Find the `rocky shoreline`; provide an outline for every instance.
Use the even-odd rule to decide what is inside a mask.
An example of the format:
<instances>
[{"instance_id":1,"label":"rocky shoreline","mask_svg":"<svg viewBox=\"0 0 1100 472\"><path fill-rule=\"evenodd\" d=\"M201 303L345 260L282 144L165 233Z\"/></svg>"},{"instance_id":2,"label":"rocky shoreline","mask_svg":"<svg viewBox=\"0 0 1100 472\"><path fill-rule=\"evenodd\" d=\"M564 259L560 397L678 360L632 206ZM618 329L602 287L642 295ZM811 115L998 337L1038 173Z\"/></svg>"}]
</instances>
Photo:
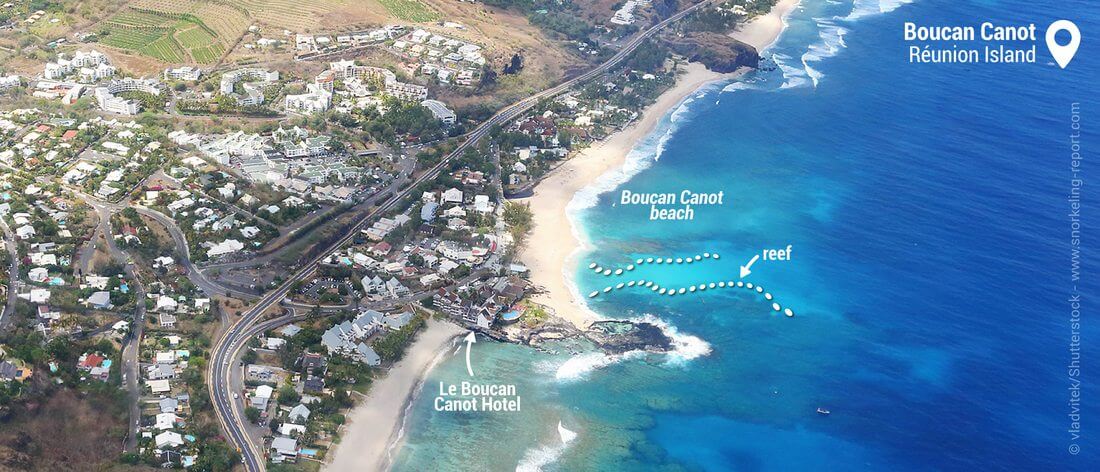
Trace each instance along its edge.
<instances>
[{"instance_id":1,"label":"rocky shoreline","mask_svg":"<svg viewBox=\"0 0 1100 472\"><path fill-rule=\"evenodd\" d=\"M579 329L567 321L552 317L544 323L536 327L530 328L516 325L508 327L504 330L485 333L490 337L499 341L525 345L541 350L544 343L569 339L584 339L608 354L620 354L632 351L643 351L659 353L669 352L673 347L671 338L663 332L659 326L651 323L626 320L602 320L591 323L587 329Z\"/></svg>"}]
</instances>

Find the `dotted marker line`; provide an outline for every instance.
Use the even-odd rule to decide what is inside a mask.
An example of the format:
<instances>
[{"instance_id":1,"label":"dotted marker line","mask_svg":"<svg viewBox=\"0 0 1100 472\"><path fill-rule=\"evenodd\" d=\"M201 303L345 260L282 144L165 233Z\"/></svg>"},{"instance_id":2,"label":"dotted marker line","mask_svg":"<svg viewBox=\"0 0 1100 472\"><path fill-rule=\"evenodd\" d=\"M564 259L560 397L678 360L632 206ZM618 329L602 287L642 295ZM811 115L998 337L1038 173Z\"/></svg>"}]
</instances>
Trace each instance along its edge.
<instances>
[{"instance_id":1,"label":"dotted marker line","mask_svg":"<svg viewBox=\"0 0 1100 472\"><path fill-rule=\"evenodd\" d=\"M623 268L616 269L604 267L595 262L590 263L588 268L596 273L606 276L616 275L617 276L635 270L638 266L655 264L659 265L664 264L690 264L708 259L716 260L720 258L719 254L706 252L692 256L671 258L673 257L657 257L637 258L634 264L630 264Z\"/></svg>"},{"instance_id":2,"label":"dotted marker line","mask_svg":"<svg viewBox=\"0 0 1100 472\"><path fill-rule=\"evenodd\" d=\"M763 287L750 282L738 281L726 281L703 283L686 287L673 288L663 287L651 281L641 279L622 283L612 286L608 286L602 289L603 293L608 293L614 290L619 290L632 287L642 287L647 288L659 295L672 296L700 293L710 289L742 288L758 294L762 294L764 299L771 302L772 309L777 312L781 312L788 317L794 317L793 309L783 307L776 301L771 293L766 291ZM598 290L590 293L589 298L597 297L602 292Z\"/></svg>"}]
</instances>

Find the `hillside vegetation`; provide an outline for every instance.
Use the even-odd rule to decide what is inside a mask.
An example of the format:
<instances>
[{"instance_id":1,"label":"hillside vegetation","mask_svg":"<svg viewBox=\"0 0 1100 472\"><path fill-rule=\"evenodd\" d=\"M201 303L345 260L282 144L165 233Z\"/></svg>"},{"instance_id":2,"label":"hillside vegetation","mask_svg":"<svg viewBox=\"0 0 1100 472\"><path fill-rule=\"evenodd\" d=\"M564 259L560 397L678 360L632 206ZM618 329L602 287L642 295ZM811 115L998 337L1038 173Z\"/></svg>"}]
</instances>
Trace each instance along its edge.
<instances>
[{"instance_id":1,"label":"hillside vegetation","mask_svg":"<svg viewBox=\"0 0 1100 472\"><path fill-rule=\"evenodd\" d=\"M210 64L218 61L229 47L245 32L251 22L246 11L224 4L191 0L140 0L131 4L129 8L118 13L100 25L97 31L101 43L128 52L139 54L167 63L187 63Z\"/></svg>"}]
</instances>

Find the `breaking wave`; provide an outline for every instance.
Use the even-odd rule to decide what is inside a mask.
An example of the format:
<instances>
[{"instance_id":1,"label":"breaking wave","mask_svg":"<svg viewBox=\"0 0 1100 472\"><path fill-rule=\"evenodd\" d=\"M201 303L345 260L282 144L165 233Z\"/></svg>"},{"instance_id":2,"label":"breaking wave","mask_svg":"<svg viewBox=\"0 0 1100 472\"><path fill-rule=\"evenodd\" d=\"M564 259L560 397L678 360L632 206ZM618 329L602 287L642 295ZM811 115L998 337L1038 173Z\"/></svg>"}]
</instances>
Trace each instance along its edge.
<instances>
[{"instance_id":1,"label":"breaking wave","mask_svg":"<svg viewBox=\"0 0 1100 472\"><path fill-rule=\"evenodd\" d=\"M640 357L644 355L646 351L631 351L621 354L607 354L600 352L592 352L577 355L569 359L559 366L555 373L555 379L561 382L569 382L584 379L592 372L627 359Z\"/></svg>"},{"instance_id":2,"label":"breaking wave","mask_svg":"<svg viewBox=\"0 0 1100 472\"><path fill-rule=\"evenodd\" d=\"M631 321L648 323L658 327L667 336L671 339L672 344L672 348L668 354L668 361L673 364L682 363L710 354L712 351L710 344L704 340L696 336L680 333L677 328L666 321L656 316L649 314L631 320Z\"/></svg>"},{"instance_id":3,"label":"breaking wave","mask_svg":"<svg viewBox=\"0 0 1100 472\"><path fill-rule=\"evenodd\" d=\"M577 437L576 433L565 428L559 420L557 428L559 433L560 443L545 445L527 450L516 468L516 472L537 472L541 471L543 467L557 461L568 446L571 441Z\"/></svg>"},{"instance_id":4,"label":"breaking wave","mask_svg":"<svg viewBox=\"0 0 1100 472\"><path fill-rule=\"evenodd\" d=\"M599 196L611 191L625 183L660 159L665 149L666 144L680 126L683 119L690 110L690 105L695 101L696 97L692 96L684 100L673 109L666 120L662 120L656 131L664 131L651 133L643 140L630 150L622 166L609 171L599 177L591 184L578 191L573 197L567 206L567 213L574 214L581 210L593 207L598 203Z\"/></svg>"},{"instance_id":5,"label":"breaking wave","mask_svg":"<svg viewBox=\"0 0 1100 472\"><path fill-rule=\"evenodd\" d=\"M867 17L891 12L904 5L912 3L913 0L854 0L852 12L844 19L852 21Z\"/></svg>"},{"instance_id":6,"label":"breaking wave","mask_svg":"<svg viewBox=\"0 0 1100 472\"><path fill-rule=\"evenodd\" d=\"M783 74L785 81L781 88L791 88L812 84L815 88L825 75L812 65L836 55L846 47L843 37L850 31L844 24L850 24L865 18L889 13L904 5L911 3L914 0L854 0L850 11L845 15L839 15L816 17L812 20L818 32L819 40L810 44L800 58L800 68L791 64L792 56L776 53L773 57ZM837 5L840 3L829 1L829 5Z\"/></svg>"},{"instance_id":7,"label":"breaking wave","mask_svg":"<svg viewBox=\"0 0 1100 472\"><path fill-rule=\"evenodd\" d=\"M637 350L619 354L607 354L600 352L591 352L575 355L556 367L554 374L555 381L567 383L587 378L592 372L626 360L645 357L649 352L641 350ZM640 317L630 319L630 321L648 323L658 327L667 336L671 339L672 346L670 351L664 354L668 365L682 365L691 360L710 354L712 350L710 344L698 337L681 333L673 326L666 321L654 315L647 314Z\"/></svg>"}]
</instances>

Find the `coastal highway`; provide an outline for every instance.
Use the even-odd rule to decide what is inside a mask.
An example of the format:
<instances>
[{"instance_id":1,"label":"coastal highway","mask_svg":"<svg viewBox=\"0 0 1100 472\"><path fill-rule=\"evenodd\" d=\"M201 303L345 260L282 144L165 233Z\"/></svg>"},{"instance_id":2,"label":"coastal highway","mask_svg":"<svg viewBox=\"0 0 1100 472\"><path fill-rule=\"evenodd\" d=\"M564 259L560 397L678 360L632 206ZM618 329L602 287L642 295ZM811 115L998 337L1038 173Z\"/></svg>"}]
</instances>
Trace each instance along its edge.
<instances>
[{"instance_id":1,"label":"coastal highway","mask_svg":"<svg viewBox=\"0 0 1100 472\"><path fill-rule=\"evenodd\" d=\"M294 229L269 242L260 252L251 254L248 259L228 262L211 262L202 264L201 270L206 271L214 269L236 269L253 267L267 264L277 258L282 257L285 250L291 249L298 240L324 227L324 225L307 230L305 234L297 234L300 228ZM370 209L386 196L389 188L397 188L410 184L416 163L416 159L410 155L404 155L397 161L398 171L393 181L385 188L367 197L338 216L351 215L358 220L360 216L369 217Z\"/></svg>"},{"instance_id":2,"label":"coastal highway","mask_svg":"<svg viewBox=\"0 0 1100 472\"><path fill-rule=\"evenodd\" d=\"M230 379L237 354L251 336L258 332L256 326L267 312L285 298L295 283L308 278L316 269L322 259L350 242L359 231L378 216L391 209L421 183L434 179L454 159L458 157L488 134L493 127L506 124L537 105L542 100L557 96L580 84L601 76L624 61L638 46L662 29L715 0L705 0L681 11L637 34L623 45L621 50L602 64L576 77L505 107L466 136L465 140L441 161L424 172L402 191L396 193L357 224L352 226L345 235L311 261L304 265L278 287L263 296L229 328L223 334L212 349L212 360L209 364L208 379L215 412L232 443L238 447L247 470L257 472L265 470L265 456L246 431L242 399L234 399Z\"/></svg>"}]
</instances>

